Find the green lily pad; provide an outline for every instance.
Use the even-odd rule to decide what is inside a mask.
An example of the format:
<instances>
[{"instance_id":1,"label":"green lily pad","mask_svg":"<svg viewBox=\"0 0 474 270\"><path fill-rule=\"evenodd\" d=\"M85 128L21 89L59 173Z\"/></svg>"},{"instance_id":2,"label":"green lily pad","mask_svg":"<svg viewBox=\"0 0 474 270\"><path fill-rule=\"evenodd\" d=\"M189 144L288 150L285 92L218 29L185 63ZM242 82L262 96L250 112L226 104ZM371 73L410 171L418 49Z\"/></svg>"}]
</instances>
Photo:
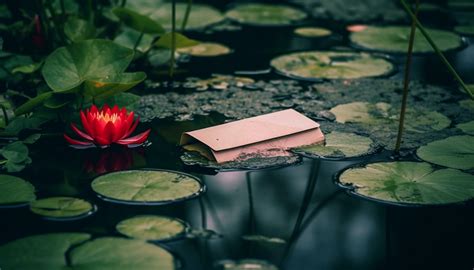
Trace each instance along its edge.
<instances>
[{"instance_id":1,"label":"green lily pad","mask_svg":"<svg viewBox=\"0 0 474 270\"><path fill-rule=\"evenodd\" d=\"M95 26L88 22L88 21L72 17L68 19L64 25L64 33L70 41L76 42L80 41L94 38L96 35L96 31Z\"/></svg>"},{"instance_id":2,"label":"green lily pad","mask_svg":"<svg viewBox=\"0 0 474 270\"><path fill-rule=\"evenodd\" d=\"M307 17L306 13L298 9L284 5L265 4L259 3L255 3L251 4L242 4L235 7L226 12L225 16L240 23L245 24L261 26L275 26L290 25L295 22L299 22Z\"/></svg>"},{"instance_id":3,"label":"green lily pad","mask_svg":"<svg viewBox=\"0 0 474 270\"><path fill-rule=\"evenodd\" d=\"M280 73L286 76L302 79L310 80L331 79L350 79L381 76L391 73L394 69L394 65L389 61L381 57L371 55L366 53L344 52L332 52L311 51L307 52L300 52L284 55L273 59L270 64L274 68Z\"/></svg>"},{"instance_id":4,"label":"green lily pad","mask_svg":"<svg viewBox=\"0 0 474 270\"><path fill-rule=\"evenodd\" d=\"M126 171L116 172L100 176L93 181L91 185L93 190L103 199L129 204L155 205L171 203L196 197L205 189L196 177L178 172L154 170L153 171L139 170Z\"/></svg>"},{"instance_id":5,"label":"green lily pad","mask_svg":"<svg viewBox=\"0 0 474 270\"><path fill-rule=\"evenodd\" d=\"M465 133L470 135L474 135L474 121L470 121L470 122L458 124L456 127L460 129Z\"/></svg>"},{"instance_id":6,"label":"green lily pad","mask_svg":"<svg viewBox=\"0 0 474 270\"><path fill-rule=\"evenodd\" d=\"M169 240L184 235L188 226L183 221L173 218L161 216L145 215L147 216L138 216L124 220L117 224L116 228L118 232L128 237L148 240L161 241Z\"/></svg>"},{"instance_id":7,"label":"green lily pad","mask_svg":"<svg viewBox=\"0 0 474 270\"><path fill-rule=\"evenodd\" d=\"M199 41L188 38L185 36L179 33L175 33L175 44L176 48L183 48L198 45ZM161 48L171 49L172 47L172 38L173 34L174 33L170 32L161 36L154 45Z\"/></svg>"},{"instance_id":8,"label":"green lily pad","mask_svg":"<svg viewBox=\"0 0 474 270\"><path fill-rule=\"evenodd\" d=\"M276 237L270 237L263 235L243 235L242 238L243 240L253 242L268 244L284 244L288 243L284 239Z\"/></svg>"},{"instance_id":9,"label":"green lily pad","mask_svg":"<svg viewBox=\"0 0 474 270\"><path fill-rule=\"evenodd\" d=\"M34 186L28 182L18 177L7 175L0 174L0 206L9 205L23 204L31 202L36 199Z\"/></svg>"},{"instance_id":10,"label":"green lily pad","mask_svg":"<svg viewBox=\"0 0 474 270\"><path fill-rule=\"evenodd\" d=\"M213 57L217 56L226 55L232 52L232 50L228 47L219 43L205 42L194 46L186 47L177 49L177 52L197 57Z\"/></svg>"},{"instance_id":11,"label":"green lily pad","mask_svg":"<svg viewBox=\"0 0 474 270\"><path fill-rule=\"evenodd\" d=\"M366 155L374 151L374 141L368 137L359 135L352 133L344 133L335 131L325 135L325 142L322 144L316 144L293 149L293 152L307 156L319 158L321 157L326 158L348 158Z\"/></svg>"},{"instance_id":12,"label":"green lily pad","mask_svg":"<svg viewBox=\"0 0 474 270\"><path fill-rule=\"evenodd\" d=\"M205 28L210 25L215 24L225 19L220 11L208 5L198 4L193 4L191 10L186 26L185 30L199 30ZM172 5L169 3L163 3L156 8L147 12L150 17L162 25L165 29L170 30L172 26L171 27ZM176 24L179 28L182 25L186 9L187 9L187 4L181 3L176 3Z\"/></svg>"},{"instance_id":13,"label":"green lily pad","mask_svg":"<svg viewBox=\"0 0 474 270\"><path fill-rule=\"evenodd\" d=\"M474 35L474 25L464 25L460 26L456 26L454 29L454 31L460 34L465 35Z\"/></svg>"},{"instance_id":14,"label":"green lily pad","mask_svg":"<svg viewBox=\"0 0 474 270\"><path fill-rule=\"evenodd\" d=\"M92 79L85 81L84 86L84 94L91 97L98 98L106 98L128 90L146 79L146 74L143 72L135 72L131 73L124 73L99 79Z\"/></svg>"},{"instance_id":15,"label":"green lily pad","mask_svg":"<svg viewBox=\"0 0 474 270\"><path fill-rule=\"evenodd\" d=\"M220 268L217 269L224 270L245 270L249 269L268 270L278 270L278 267L275 266L267 261L254 259L244 259L236 261L230 260L223 260L216 263L214 264Z\"/></svg>"},{"instance_id":16,"label":"green lily pad","mask_svg":"<svg viewBox=\"0 0 474 270\"><path fill-rule=\"evenodd\" d=\"M118 35L114 40L114 42L122 46L126 47L130 49L133 49L141 33L137 31L129 28L125 28L123 32ZM152 46L152 43L154 39L154 36L150 34L143 34L142 38L138 45L136 49L137 50L141 52L145 52L149 50Z\"/></svg>"},{"instance_id":17,"label":"green lily pad","mask_svg":"<svg viewBox=\"0 0 474 270\"><path fill-rule=\"evenodd\" d=\"M422 159L429 162L443 166L459 169L466 170L474 169L474 136L463 135L461 136L452 136L442 140L435 141L421 147L417 151L417 155Z\"/></svg>"},{"instance_id":18,"label":"green lily pad","mask_svg":"<svg viewBox=\"0 0 474 270\"><path fill-rule=\"evenodd\" d=\"M364 30L359 32L351 33L350 38L351 42L355 45L366 49L394 53L406 53L409 40L410 30L410 26L369 26ZM461 47L463 44L462 38L458 35L454 33L442 30L428 29L426 30L439 48L443 51L451 50ZM429 53L434 51L420 31L416 31L413 49L413 53Z\"/></svg>"},{"instance_id":19,"label":"green lily pad","mask_svg":"<svg viewBox=\"0 0 474 270\"><path fill-rule=\"evenodd\" d=\"M155 34L160 34L165 31L163 27L158 23L154 20L145 15L143 15L127 8L121 7L115 7L112 11L124 24L133 29L137 31L142 33Z\"/></svg>"},{"instance_id":20,"label":"green lily pad","mask_svg":"<svg viewBox=\"0 0 474 270\"><path fill-rule=\"evenodd\" d=\"M381 102L375 104L366 102L353 102L350 103L338 105L330 110L336 117L336 121L340 123L355 123L367 126L398 126L399 109L387 103ZM433 131L438 131L448 127L451 122L449 118L437 112L418 107L413 108L409 108L406 113L405 130L410 132L423 133Z\"/></svg>"},{"instance_id":21,"label":"green lily pad","mask_svg":"<svg viewBox=\"0 0 474 270\"><path fill-rule=\"evenodd\" d=\"M94 210L94 206L89 202L81 199L70 197L53 197L37 200L31 203L30 210L34 213L43 216L47 218L56 218L60 219L62 218L66 219L71 218L81 217L90 215Z\"/></svg>"},{"instance_id":22,"label":"green lily pad","mask_svg":"<svg viewBox=\"0 0 474 270\"><path fill-rule=\"evenodd\" d=\"M459 104L462 108L467 109L474 112L474 100L470 99L465 99L467 100L463 100L459 101Z\"/></svg>"},{"instance_id":23,"label":"green lily pad","mask_svg":"<svg viewBox=\"0 0 474 270\"><path fill-rule=\"evenodd\" d=\"M62 270L66 269L73 270L110 270L123 269L146 270L150 269L171 270L175 269L175 261L172 255L167 251L157 246L139 240L127 239L112 237L104 237L91 240L91 235L84 233L56 233L31 236L12 241L0 247L0 260L4 269L39 270Z\"/></svg>"},{"instance_id":24,"label":"green lily pad","mask_svg":"<svg viewBox=\"0 0 474 270\"><path fill-rule=\"evenodd\" d=\"M315 27L301 27L295 29L294 32L296 35L304 37L313 38L325 37L331 35L332 33L331 31L325 28Z\"/></svg>"},{"instance_id":25,"label":"green lily pad","mask_svg":"<svg viewBox=\"0 0 474 270\"><path fill-rule=\"evenodd\" d=\"M422 162L383 162L369 164L361 168L351 168L345 171L338 177L341 184L349 186L355 194L372 199L390 203L405 205L434 205L456 203L466 201L474 197L474 175L469 174L455 169L447 169L435 170L430 164Z\"/></svg>"},{"instance_id":26,"label":"green lily pad","mask_svg":"<svg viewBox=\"0 0 474 270\"><path fill-rule=\"evenodd\" d=\"M42 71L43 76L48 86L56 92L74 92L85 82L91 82L88 87L95 86L101 88L108 85L113 85L107 90L112 91L119 80L118 91L123 91L136 85L138 77L144 78L143 74L139 75L136 73L123 73L133 59L134 51L121 46L111 41L97 39L95 40L88 40L74 43L66 47L59 48L49 55L45 61Z\"/></svg>"}]
</instances>

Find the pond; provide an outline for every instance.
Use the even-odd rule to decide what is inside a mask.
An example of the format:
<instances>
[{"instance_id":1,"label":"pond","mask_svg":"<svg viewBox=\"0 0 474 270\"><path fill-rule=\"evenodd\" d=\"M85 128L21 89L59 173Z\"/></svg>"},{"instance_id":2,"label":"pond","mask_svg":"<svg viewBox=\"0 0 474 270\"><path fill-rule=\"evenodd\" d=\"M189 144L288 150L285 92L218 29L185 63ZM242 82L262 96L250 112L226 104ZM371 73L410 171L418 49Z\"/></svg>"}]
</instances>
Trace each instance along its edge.
<instances>
[{"instance_id":1,"label":"pond","mask_svg":"<svg viewBox=\"0 0 474 270\"><path fill-rule=\"evenodd\" d=\"M41 128L26 129L14 136L1 136L0 146L5 147L19 138L26 141L33 134L41 134L38 140L28 146L31 163L18 172L1 172L0 177L16 176L34 185L35 198L14 204L0 204L0 269L188 269L299 269L471 269L474 265L472 254L474 196L472 126L474 106L468 95L462 91L430 46L416 45L411 68L406 130L401 153L394 154L408 40L403 41L404 51L397 52L397 39L389 43L394 47L382 50L374 40L361 46L353 36L368 31L365 25L406 25L402 32L409 28L410 22L399 5L394 4L401 14L389 13L373 1L361 1L374 6L373 19L362 6L352 17L337 9L352 1L306 1L282 2L297 11L276 11L266 6L270 15L255 19L253 13L259 8L224 4L220 1L206 1L215 8L199 19L189 17L189 23L196 28L184 32L189 40L220 44L226 47L179 47L174 79L168 79L168 66L157 63L162 52L153 49L147 57L134 60L126 72L145 71L147 78L129 91L139 98L130 105L131 96L119 96L116 103L132 108L141 121L135 134L151 129L147 142L137 148L116 145L83 149L70 147L63 138L63 131L70 135L69 122L80 123L79 115L56 114L60 121L43 124ZM273 158L254 157L248 160L219 164L185 151L179 144L181 133L290 108L294 109L320 123L326 138L326 149L295 149L289 156ZM391 170L385 180L383 172L377 175L384 188L364 191L362 187L374 176L364 171L359 173L360 186L353 177L346 186L344 176L383 162L426 164L430 164L419 180L433 172L443 171L455 183L435 182L430 190L417 187L417 194L389 190L400 175ZM448 60L468 84L474 84L474 37L462 33L458 44L450 37L444 50ZM425 26L449 31L465 23L457 20L464 13L474 13L474 9L461 12L453 7L455 1L433 1L432 6L425 5L418 16ZM453 149L454 162L434 159L430 145L451 138L446 148ZM169 28L163 14L158 10L150 13L150 18ZM126 5L145 15L148 1L136 1L142 3ZM178 26L187 5L178 4ZM17 87L22 84L3 79L2 86ZM51 89L66 87L64 83L48 83ZM363 27L362 32L349 32L347 26ZM3 38L5 51L15 42ZM48 59L41 73L47 82ZM212 20L226 11L225 22ZM217 56L192 56L216 52ZM318 53L305 55L296 53L309 51ZM334 55L328 55L318 51L332 51ZM52 202L41 199L60 197Z\"/></svg>"}]
</instances>

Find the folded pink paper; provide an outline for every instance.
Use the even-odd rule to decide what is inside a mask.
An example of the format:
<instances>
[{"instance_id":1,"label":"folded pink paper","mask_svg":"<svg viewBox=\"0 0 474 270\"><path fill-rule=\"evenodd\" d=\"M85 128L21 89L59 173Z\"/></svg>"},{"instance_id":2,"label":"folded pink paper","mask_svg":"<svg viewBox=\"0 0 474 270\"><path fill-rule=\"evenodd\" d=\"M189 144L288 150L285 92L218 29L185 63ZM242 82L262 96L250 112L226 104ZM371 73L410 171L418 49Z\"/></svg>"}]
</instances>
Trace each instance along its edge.
<instances>
[{"instance_id":1,"label":"folded pink paper","mask_svg":"<svg viewBox=\"0 0 474 270\"><path fill-rule=\"evenodd\" d=\"M215 160L219 163L231 161L244 156L250 156L255 153L281 153L290 148L319 143L324 141L324 136L320 129L320 125L314 121L292 109L272 113L245 119L203 129L183 133L181 137L180 143L186 150L197 151L211 160Z\"/></svg>"}]
</instances>

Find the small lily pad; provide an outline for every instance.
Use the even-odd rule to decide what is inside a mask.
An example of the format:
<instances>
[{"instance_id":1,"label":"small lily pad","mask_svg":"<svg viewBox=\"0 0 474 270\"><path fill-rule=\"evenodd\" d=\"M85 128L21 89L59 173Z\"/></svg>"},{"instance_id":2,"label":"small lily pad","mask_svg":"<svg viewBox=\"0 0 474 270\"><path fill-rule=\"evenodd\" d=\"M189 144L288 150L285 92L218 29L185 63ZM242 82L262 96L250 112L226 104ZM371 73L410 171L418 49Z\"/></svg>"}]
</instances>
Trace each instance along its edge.
<instances>
[{"instance_id":1,"label":"small lily pad","mask_svg":"<svg viewBox=\"0 0 474 270\"><path fill-rule=\"evenodd\" d=\"M474 175L469 174L455 169L446 169L436 170L429 163L421 162L383 162L369 164L361 168L351 168L344 171L339 177L339 183L349 188L354 193L367 198L388 203L403 205L435 205L457 203L467 201L474 197Z\"/></svg>"},{"instance_id":2,"label":"small lily pad","mask_svg":"<svg viewBox=\"0 0 474 270\"><path fill-rule=\"evenodd\" d=\"M36 199L34 186L28 182L18 177L7 175L0 174L0 207L6 206L21 205L28 203Z\"/></svg>"},{"instance_id":3,"label":"small lily pad","mask_svg":"<svg viewBox=\"0 0 474 270\"><path fill-rule=\"evenodd\" d=\"M463 108L474 112L474 100L470 99L465 99L467 100L463 100L459 101L459 105Z\"/></svg>"},{"instance_id":4,"label":"small lily pad","mask_svg":"<svg viewBox=\"0 0 474 270\"><path fill-rule=\"evenodd\" d=\"M325 28L315 27L302 27L294 29L294 32L296 35L309 38L317 38L330 36L332 33L331 31Z\"/></svg>"},{"instance_id":5,"label":"small lily pad","mask_svg":"<svg viewBox=\"0 0 474 270\"><path fill-rule=\"evenodd\" d=\"M133 49L141 33L137 31L130 28L125 28L124 31L117 36L115 37L114 42L130 49ZM138 45L137 44L136 50L140 51L141 52L145 52L149 50L152 46L152 43L154 39L154 35L148 34L143 34L142 38Z\"/></svg>"},{"instance_id":6,"label":"small lily pad","mask_svg":"<svg viewBox=\"0 0 474 270\"><path fill-rule=\"evenodd\" d=\"M241 260L236 261L230 260L225 260L219 261L215 264L219 270L245 270L249 269L268 270L278 270L278 267L275 266L267 261L254 259L243 259Z\"/></svg>"},{"instance_id":7,"label":"small lily pad","mask_svg":"<svg viewBox=\"0 0 474 270\"><path fill-rule=\"evenodd\" d=\"M232 52L232 50L228 47L222 44L218 43L206 42L204 42L197 45L188 47L185 47L177 49L177 52L197 57L213 57L217 56L226 55Z\"/></svg>"},{"instance_id":8,"label":"small lily pad","mask_svg":"<svg viewBox=\"0 0 474 270\"><path fill-rule=\"evenodd\" d=\"M322 144L316 144L293 149L294 152L306 156L320 158L350 158L369 154L374 151L374 141L368 137L359 135L352 133L344 133L335 131L325 135L325 142Z\"/></svg>"},{"instance_id":9,"label":"small lily pad","mask_svg":"<svg viewBox=\"0 0 474 270\"><path fill-rule=\"evenodd\" d=\"M386 59L378 56L374 56L366 53L344 52L332 52L311 51L303 52L293 53L277 57L271 61L271 66L276 69L279 73L289 77L307 80L336 79L352 79L368 77L374 77L386 75L390 73L394 70L394 65Z\"/></svg>"},{"instance_id":10,"label":"small lily pad","mask_svg":"<svg viewBox=\"0 0 474 270\"><path fill-rule=\"evenodd\" d=\"M474 121L470 121L470 122L458 124L457 127L457 128L461 129L464 133L471 135L474 135Z\"/></svg>"},{"instance_id":11,"label":"small lily pad","mask_svg":"<svg viewBox=\"0 0 474 270\"><path fill-rule=\"evenodd\" d=\"M30 210L34 213L42 216L48 218L60 219L64 219L79 218L88 216L94 212L95 208L90 202L81 199L70 197L51 197L32 202L30 206Z\"/></svg>"},{"instance_id":12,"label":"small lily pad","mask_svg":"<svg viewBox=\"0 0 474 270\"><path fill-rule=\"evenodd\" d=\"M105 200L127 204L146 205L158 205L172 203L193 198L201 194L205 188L198 178L190 175L179 172L160 170L130 170L111 173L97 177L91 184L93 190L97 193L99 197Z\"/></svg>"},{"instance_id":13,"label":"small lily pad","mask_svg":"<svg viewBox=\"0 0 474 270\"><path fill-rule=\"evenodd\" d=\"M180 220L173 218L161 216L147 215L142 216L137 216L124 220L117 224L116 228L119 233L132 238L145 239L143 240L163 241L170 240L184 235L188 226L187 224Z\"/></svg>"},{"instance_id":14,"label":"small lily pad","mask_svg":"<svg viewBox=\"0 0 474 270\"><path fill-rule=\"evenodd\" d=\"M422 159L429 162L443 166L459 169L466 170L474 169L474 136L463 135L459 136L452 136L442 140L435 141L421 147L417 151L417 155Z\"/></svg>"},{"instance_id":15,"label":"small lily pad","mask_svg":"<svg viewBox=\"0 0 474 270\"><path fill-rule=\"evenodd\" d=\"M351 33L350 38L351 42L358 47L361 47L366 49L392 53L406 53L409 40L410 30L410 26L367 26L367 28L362 31ZM444 51L455 49L461 47L463 44L462 38L456 34L448 31L432 29L427 29L427 31L439 48ZM420 31L416 31L413 49L413 53L429 53L434 51Z\"/></svg>"},{"instance_id":16,"label":"small lily pad","mask_svg":"<svg viewBox=\"0 0 474 270\"><path fill-rule=\"evenodd\" d=\"M202 4L197 4L193 3L189 17L186 26L185 30L200 30L217 23L223 20L224 18L221 12L211 6ZM146 13L153 19L162 25L166 29L171 30L171 25L172 7L171 3L161 3L157 8L150 10ZM176 3L176 26L181 27L183 22L184 16L187 8L187 4L183 3Z\"/></svg>"},{"instance_id":17,"label":"small lily pad","mask_svg":"<svg viewBox=\"0 0 474 270\"><path fill-rule=\"evenodd\" d=\"M244 235L243 234L242 239L246 241L262 243L273 244L286 244L286 240L276 237L270 237L263 235Z\"/></svg>"},{"instance_id":18,"label":"small lily pad","mask_svg":"<svg viewBox=\"0 0 474 270\"><path fill-rule=\"evenodd\" d=\"M306 13L298 9L284 5L280 5L257 3L253 3L251 4L242 4L235 7L226 12L225 16L240 23L259 26L279 26L290 25L295 22L299 22L307 17Z\"/></svg>"},{"instance_id":19,"label":"small lily pad","mask_svg":"<svg viewBox=\"0 0 474 270\"><path fill-rule=\"evenodd\" d=\"M2 268L7 269L36 270L54 270L67 269L71 270L94 269L106 270L121 269L147 270L149 269L172 270L176 268L175 261L172 254L158 246L144 242L141 240L127 239L112 237L104 237L91 240L91 235L84 233L55 233L53 234L35 235L15 240L0 247L0 259Z\"/></svg>"}]
</instances>

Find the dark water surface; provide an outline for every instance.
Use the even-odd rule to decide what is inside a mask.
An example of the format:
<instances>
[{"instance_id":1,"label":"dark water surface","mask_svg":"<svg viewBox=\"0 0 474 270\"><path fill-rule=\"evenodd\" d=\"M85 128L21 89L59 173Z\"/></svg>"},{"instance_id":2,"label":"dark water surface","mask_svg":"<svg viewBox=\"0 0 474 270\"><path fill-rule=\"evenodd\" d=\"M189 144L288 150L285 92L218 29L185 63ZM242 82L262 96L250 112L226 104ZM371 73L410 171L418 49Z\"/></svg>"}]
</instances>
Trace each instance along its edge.
<instances>
[{"instance_id":1,"label":"dark water surface","mask_svg":"<svg viewBox=\"0 0 474 270\"><path fill-rule=\"evenodd\" d=\"M389 206L348 195L333 183L334 174L355 163L389 159L389 153L383 152L370 157L346 161L336 161L304 159L302 163L285 167L254 171L211 172L185 167L179 159L182 152L176 145L181 132L225 122L225 117L215 114L208 117L197 117L192 121L176 122L157 120L152 123L151 146L137 149L75 150L65 146L59 136L52 137L58 144L53 144L44 136L41 144L33 148L33 165L20 175L33 183L37 189L39 198L64 195L85 198L98 205L98 213L79 221L63 222L44 220L30 213L27 208L0 209L0 244L29 235L56 232L89 232L96 235L118 235L114 226L121 220L141 214L159 214L177 217L190 223L194 229L205 229L214 231L223 237L212 239L185 239L163 244L181 259L184 270L212 269L217 261L228 259L234 260L251 258L267 260L283 269L296 270L329 269L472 269L474 265L473 247L474 207L472 203L445 207L401 207ZM231 74L237 70L252 70L267 69L269 60L279 54L299 50L327 49L333 46L348 46L343 24L321 22L337 33L326 39L310 40L292 36L293 27L273 28L244 27L241 32L226 32L209 35L193 34L200 39L220 41L235 49L235 54L186 64L191 76L207 76L211 73ZM207 186L207 192L197 199L167 206L128 206L100 201L90 189L90 183L95 176L108 170L128 168L158 168L182 171L199 176ZM452 85L452 79L435 55L415 56L412 78L435 84ZM474 46L470 45L461 51L448 53L449 58L468 82L474 82ZM259 235L284 239L286 243L274 243L243 240L245 235ZM282 78L274 73L262 78L275 79ZM404 57L394 57L402 68ZM392 77L402 79L402 74L398 73Z\"/></svg>"}]
</instances>

